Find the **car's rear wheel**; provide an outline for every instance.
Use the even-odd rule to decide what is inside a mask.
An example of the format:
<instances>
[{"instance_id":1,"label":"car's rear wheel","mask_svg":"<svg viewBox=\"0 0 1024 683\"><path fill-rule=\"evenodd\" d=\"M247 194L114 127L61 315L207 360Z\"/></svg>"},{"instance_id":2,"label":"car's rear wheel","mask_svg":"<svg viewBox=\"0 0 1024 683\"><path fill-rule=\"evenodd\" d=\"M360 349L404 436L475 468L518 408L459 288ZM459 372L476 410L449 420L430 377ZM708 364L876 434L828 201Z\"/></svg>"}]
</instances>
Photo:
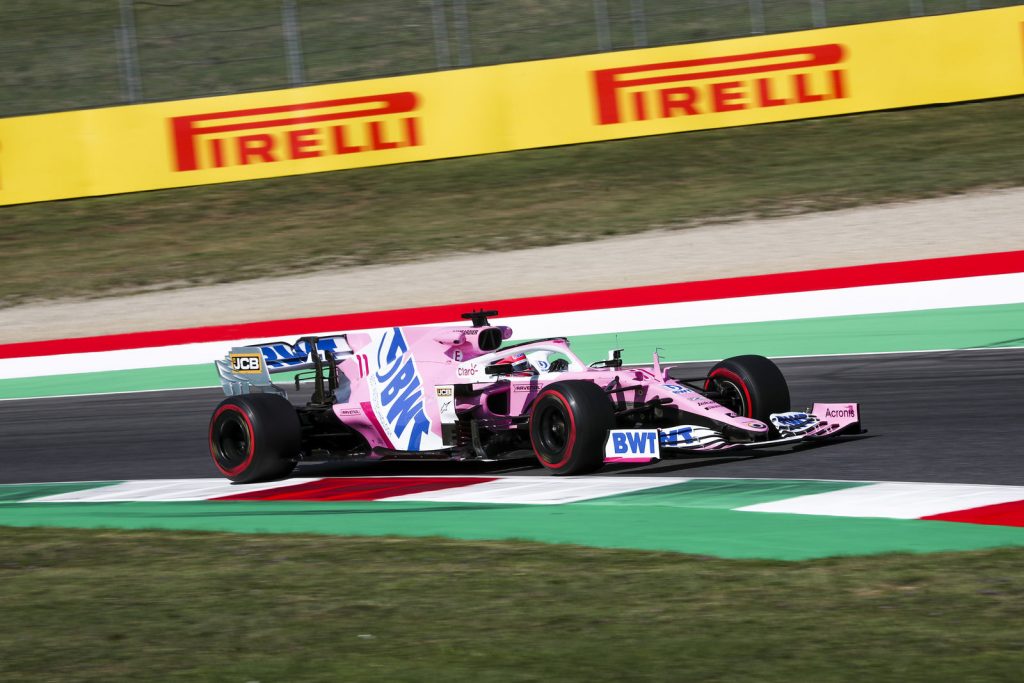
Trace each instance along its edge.
<instances>
[{"instance_id":1,"label":"car's rear wheel","mask_svg":"<svg viewBox=\"0 0 1024 683\"><path fill-rule=\"evenodd\" d=\"M744 355L726 359L716 364L708 374L705 383L705 390L714 394L717 402L729 408L738 415L766 422L772 413L786 412L790 410L790 396L787 382L778 367L770 359L757 355Z\"/></svg>"},{"instance_id":2,"label":"car's rear wheel","mask_svg":"<svg viewBox=\"0 0 1024 683\"><path fill-rule=\"evenodd\" d=\"M251 483L283 478L295 468L301 445L301 428L296 410L288 400L276 394L250 394L230 397L221 402L211 418L208 437L210 450L215 466L226 477L236 483Z\"/></svg>"},{"instance_id":3,"label":"car's rear wheel","mask_svg":"<svg viewBox=\"0 0 1024 683\"><path fill-rule=\"evenodd\" d=\"M549 385L538 395L530 414L530 438L532 447L541 465L554 474L563 475L585 474L599 469L604 463L604 444L608 431L615 426L614 410L605 392L592 382L568 380Z\"/></svg>"}]
</instances>

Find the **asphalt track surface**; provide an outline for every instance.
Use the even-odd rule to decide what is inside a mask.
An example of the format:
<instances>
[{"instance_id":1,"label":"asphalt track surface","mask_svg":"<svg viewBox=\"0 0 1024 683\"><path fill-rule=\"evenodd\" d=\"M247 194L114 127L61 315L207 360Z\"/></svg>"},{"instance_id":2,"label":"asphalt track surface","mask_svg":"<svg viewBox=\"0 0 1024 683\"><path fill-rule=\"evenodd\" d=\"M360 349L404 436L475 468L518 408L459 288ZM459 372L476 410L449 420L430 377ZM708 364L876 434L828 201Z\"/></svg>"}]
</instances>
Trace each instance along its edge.
<instances>
[{"instance_id":1,"label":"asphalt track surface","mask_svg":"<svg viewBox=\"0 0 1024 683\"><path fill-rule=\"evenodd\" d=\"M788 359L778 361L789 382L795 409L815 402L860 402L867 434L812 447L672 459L649 465L609 465L596 475L837 479L1024 485L1024 349L991 350ZM0 401L0 483L206 477L219 476L212 464L205 441L209 415L223 395L216 389ZM405 463L308 465L298 468L296 476L483 474L548 475L527 461L496 463ZM708 365L694 364L695 376Z\"/></svg>"}]
</instances>

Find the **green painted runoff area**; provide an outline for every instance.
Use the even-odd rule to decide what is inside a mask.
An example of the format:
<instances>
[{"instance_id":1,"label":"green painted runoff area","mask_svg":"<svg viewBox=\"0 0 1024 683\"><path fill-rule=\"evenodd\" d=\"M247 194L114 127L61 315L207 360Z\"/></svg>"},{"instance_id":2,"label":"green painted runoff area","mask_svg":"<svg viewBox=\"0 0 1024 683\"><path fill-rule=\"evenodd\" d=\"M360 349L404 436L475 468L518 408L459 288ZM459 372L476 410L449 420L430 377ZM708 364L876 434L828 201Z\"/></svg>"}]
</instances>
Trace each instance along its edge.
<instances>
[{"instance_id":1,"label":"green painted runoff area","mask_svg":"<svg viewBox=\"0 0 1024 683\"><path fill-rule=\"evenodd\" d=\"M707 360L749 353L771 356L787 356L878 352L901 352L939 349L1024 347L1024 308L1023 304L1014 304L736 324L576 336L571 339L573 347L584 360L591 361L606 357L609 348L625 348L624 359L630 363L650 362L657 347L663 357L672 361ZM161 390L220 386L211 359L207 364L100 372L0 380L0 399Z\"/></svg>"},{"instance_id":2,"label":"green painted runoff area","mask_svg":"<svg viewBox=\"0 0 1024 683\"><path fill-rule=\"evenodd\" d=\"M627 363L650 362L653 350L660 347L662 357L674 360L707 360L752 353L768 356L788 356L918 351L938 349L995 348L1024 346L1024 303L1013 304L846 316L666 329L578 337L572 339L573 347L582 358L604 358L616 341L626 350L623 355Z\"/></svg>"},{"instance_id":3,"label":"green painted runoff area","mask_svg":"<svg viewBox=\"0 0 1024 683\"><path fill-rule=\"evenodd\" d=\"M0 503L10 503L48 496L58 495L78 491L106 487L120 483L119 481L99 481L97 482L83 482L28 484L14 484L0 485Z\"/></svg>"},{"instance_id":4,"label":"green painted runoff area","mask_svg":"<svg viewBox=\"0 0 1024 683\"><path fill-rule=\"evenodd\" d=\"M237 501L78 503L0 503L0 526L194 530L245 533L307 533L346 536L444 537L467 540L525 540L596 547L666 551L734 558L759 558L794 560L844 555L863 555L893 552L938 552L1024 545L1024 528L975 525L932 521L834 517L735 511L734 507L860 486L862 482L821 482L753 480L694 480L651 490L562 505L524 505L485 503L396 502L245 502Z\"/></svg>"},{"instance_id":5,"label":"green painted runoff area","mask_svg":"<svg viewBox=\"0 0 1024 683\"><path fill-rule=\"evenodd\" d=\"M0 526L194 530L251 533L306 533L353 536L445 537L468 540L521 540L600 547L669 551L733 558L764 558L795 560L842 555L860 555L893 552L938 552L1024 545L1024 528L986 526L929 521L830 517L749 512L707 508L578 504L556 505L521 505L396 502L334 503L250 502L211 502L135 503L41 503L0 504Z\"/></svg>"}]
</instances>

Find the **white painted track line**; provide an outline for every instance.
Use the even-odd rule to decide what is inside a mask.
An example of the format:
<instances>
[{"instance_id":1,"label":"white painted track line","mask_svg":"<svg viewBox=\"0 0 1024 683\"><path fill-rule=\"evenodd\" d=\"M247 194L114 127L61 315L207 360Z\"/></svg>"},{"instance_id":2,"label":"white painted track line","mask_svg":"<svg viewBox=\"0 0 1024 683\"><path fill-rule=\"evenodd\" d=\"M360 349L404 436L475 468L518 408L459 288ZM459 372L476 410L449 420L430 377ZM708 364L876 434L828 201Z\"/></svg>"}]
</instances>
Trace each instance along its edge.
<instances>
[{"instance_id":1,"label":"white painted track line","mask_svg":"<svg viewBox=\"0 0 1024 683\"><path fill-rule=\"evenodd\" d=\"M39 503L58 502L139 502L200 501L250 492L298 485L315 479L291 479L274 482L245 485L236 485L225 479L219 478L176 480L151 480L129 481L100 488L96 488L36 498L26 502Z\"/></svg>"},{"instance_id":2,"label":"white painted track line","mask_svg":"<svg viewBox=\"0 0 1024 683\"><path fill-rule=\"evenodd\" d=\"M671 303L507 317L500 320L501 324L511 326L519 339L553 336L573 336L664 329L668 320L685 327L761 322L1021 303L1024 299L1024 272L917 282L900 283ZM65 355L0 359L0 379L38 377L67 374L212 363L214 359L222 357L230 347L257 343L257 338L230 341L194 343L172 346L75 353L73 340ZM321 337L339 333L376 330L323 330L316 333Z\"/></svg>"},{"instance_id":3,"label":"white painted track line","mask_svg":"<svg viewBox=\"0 0 1024 683\"><path fill-rule=\"evenodd\" d=\"M499 480L457 488L387 498L387 502L400 502L407 501L546 505L570 503L688 482L690 479L661 477L639 478L582 477L576 478L554 477L550 478L534 477L504 478Z\"/></svg>"},{"instance_id":4,"label":"white painted track line","mask_svg":"<svg viewBox=\"0 0 1024 683\"><path fill-rule=\"evenodd\" d=\"M997 504L1024 500L1024 487L1009 486L911 483L878 483L867 486L792 498L738 508L743 511L833 516L909 519Z\"/></svg>"}]
</instances>

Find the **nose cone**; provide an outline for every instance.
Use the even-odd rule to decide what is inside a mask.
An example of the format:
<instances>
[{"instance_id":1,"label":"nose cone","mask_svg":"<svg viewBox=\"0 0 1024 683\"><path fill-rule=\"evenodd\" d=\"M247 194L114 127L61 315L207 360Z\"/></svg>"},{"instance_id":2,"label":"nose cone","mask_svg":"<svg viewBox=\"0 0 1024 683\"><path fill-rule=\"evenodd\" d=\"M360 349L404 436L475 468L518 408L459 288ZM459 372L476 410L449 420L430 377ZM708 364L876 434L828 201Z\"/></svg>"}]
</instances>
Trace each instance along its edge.
<instances>
[{"instance_id":1,"label":"nose cone","mask_svg":"<svg viewBox=\"0 0 1024 683\"><path fill-rule=\"evenodd\" d=\"M679 385L671 384L659 384L652 387L652 394L668 398L682 411L706 417L732 427L756 434L762 434L768 432L769 426L765 423L746 416L739 416L729 408L724 406L692 389Z\"/></svg>"},{"instance_id":2,"label":"nose cone","mask_svg":"<svg viewBox=\"0 0 1024 683\"><path fill-rule=\"evenodd\" d=\"M709 416L714 419L719 420L725 424L739 429L757 434L761 434L767 432L769 427L766 423L744 416L739 416L722 406L720 410L709 411Z\"/></svg>"}]
</instances>

